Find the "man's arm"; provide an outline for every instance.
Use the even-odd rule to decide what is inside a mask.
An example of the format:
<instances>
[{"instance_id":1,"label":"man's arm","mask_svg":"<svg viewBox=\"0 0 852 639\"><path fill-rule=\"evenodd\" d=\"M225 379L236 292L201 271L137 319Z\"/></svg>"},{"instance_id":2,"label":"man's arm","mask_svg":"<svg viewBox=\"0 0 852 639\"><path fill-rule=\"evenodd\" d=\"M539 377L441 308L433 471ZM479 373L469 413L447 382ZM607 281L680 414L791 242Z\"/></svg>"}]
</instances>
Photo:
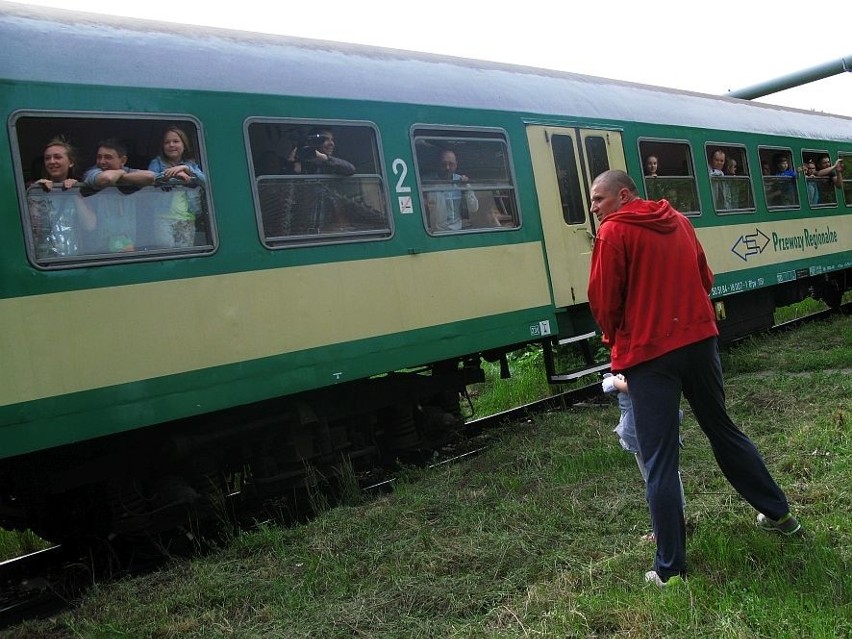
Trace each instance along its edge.
<instances>
[{"instance_id":1,"label":"man's arm","mask_svg":"<svg viewBox=\"0 0 852 639\"><path fill-rule=\"evenodd\" d=\"M464 194L465 204L469 213L476 213L479 208L479 202L474 191L468 185L464 189Z\"/></svg>"},{"instance_id":2,"label":"man's arm","mask_svg":"<svg viewBox=\"0 0 852 639\"><path fill-rule=\"evenodd\" d=\"M156 178L156 174L154 172L145 170L135 170L131 171L119 170L120 174L116 182L122 184L127 184L135 186L145 186L153 184Z\"/></svg>"},{"instance_id":3,"label":"man's arm","mask_svg":"<svg viewBox=\"0 0 852 639\"><path fill-rule=\"evenodd\" d=\"M818 177L830 177L835 186L841 189L843 185L842 183L843 179L842 175L843 171L843 161L839 158L835 163L828 167L817 170L815 175Z\"/></svg>"},{"instance_id":4,"label":"man's arm","mask_svg":"<svg viewBox=\"0 0 852 639\"><path fill-rule=\"evenodd\" d=\"M354 175L356 171L355 166L346 160L332 156L326 156L326 161L320 163L327 167L330 173L339 175L348 176Z\"/></svg>"},{"instance_id":5,"label":"man's arm","mask_svg":"<svg viewBox=\"0 0 852 639\"><path fill-rule=\"evenodd\" d=\"M114 170L104 170L96 169L91 171L85 176L84 181L87 184L98 189L113 185L116 185L124 173L124 169Z\"/></svg>"},{"instance_id":6,"label":"man's arm","mask_svg":"<svg viewBox=\"0 0 852 639\"><path fill-rule=\"evenodd\" d=\"M613 248L602 236L602 229L600 229L593 248L590 277L587 291L592 314L603 333L604 343L611 347L615 344L617 330L623 319L627 266L622 252Z\"/></svg>"}]
</instances>

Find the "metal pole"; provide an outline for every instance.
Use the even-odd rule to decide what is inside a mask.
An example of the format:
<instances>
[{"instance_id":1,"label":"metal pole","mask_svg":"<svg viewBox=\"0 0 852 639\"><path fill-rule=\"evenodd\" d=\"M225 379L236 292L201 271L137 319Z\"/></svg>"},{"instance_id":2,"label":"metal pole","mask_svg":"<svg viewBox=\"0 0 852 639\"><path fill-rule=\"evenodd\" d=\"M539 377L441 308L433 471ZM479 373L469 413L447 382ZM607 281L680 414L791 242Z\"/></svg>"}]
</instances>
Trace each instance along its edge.
<instances>
[{"instance_id":1,"label":"metal pole","mask_svg":"<svg viewBox=\"0 0 852 639\"><path fill-rule=\"evenodd\" d=\"M803 70L749 87L727 92L726 97L740 98L749 100L760 97L843 73L852 71L852 55L840 59Z\"/></svg>"}]
</instances>

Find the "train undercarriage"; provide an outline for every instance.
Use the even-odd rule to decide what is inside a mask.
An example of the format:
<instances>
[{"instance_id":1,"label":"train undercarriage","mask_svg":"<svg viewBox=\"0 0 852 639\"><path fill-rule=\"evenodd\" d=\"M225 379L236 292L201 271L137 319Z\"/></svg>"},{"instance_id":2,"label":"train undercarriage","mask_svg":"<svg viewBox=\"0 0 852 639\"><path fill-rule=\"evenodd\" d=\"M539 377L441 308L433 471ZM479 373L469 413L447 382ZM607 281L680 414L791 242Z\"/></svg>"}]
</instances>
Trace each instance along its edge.
<instances>
[{"instance_id":1,"label":"train undercarriage","mask_svg":"<svg viewBox=\"0 0 852 639\"><path fill-rule=\"evenodd\" d=\"M416 370L386 375L155 426L14 459L0 468L4 489L0 497L0 526L7 529L30 530L53 542L149 538L175 531L191 531L232 517L235 506L252 513L272 508L278 515L294 520L310 514L312 498L333 492L362 474L377 473L397 463L418 463L429 457L437 448L458 437L464 424L460 402L467 386L485 379L478 358L443 362Z\"/></svg>"}]
</instances>

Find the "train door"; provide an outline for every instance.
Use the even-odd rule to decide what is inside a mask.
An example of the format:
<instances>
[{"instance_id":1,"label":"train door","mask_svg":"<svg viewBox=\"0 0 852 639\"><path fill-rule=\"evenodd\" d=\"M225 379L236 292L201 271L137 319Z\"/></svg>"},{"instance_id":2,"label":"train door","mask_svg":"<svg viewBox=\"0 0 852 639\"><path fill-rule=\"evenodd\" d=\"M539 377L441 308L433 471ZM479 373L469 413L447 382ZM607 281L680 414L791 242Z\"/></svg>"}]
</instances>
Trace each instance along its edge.
<instances>
[{"instance_id":1,"label":"train door","mask_svg":"<svg viewBox=\"0 0 852 639\"><path fill-rule=\"evenodd\" d=\"M544 238L553 296L557 307L565 307L589 301L586 294L596 221L589 211L589 191L593 178L607 169L626 169L620 131L592 130L551 126L529 125L527 131L533 165L536 189L540 206Z\"/></svg>"}]
</instances>

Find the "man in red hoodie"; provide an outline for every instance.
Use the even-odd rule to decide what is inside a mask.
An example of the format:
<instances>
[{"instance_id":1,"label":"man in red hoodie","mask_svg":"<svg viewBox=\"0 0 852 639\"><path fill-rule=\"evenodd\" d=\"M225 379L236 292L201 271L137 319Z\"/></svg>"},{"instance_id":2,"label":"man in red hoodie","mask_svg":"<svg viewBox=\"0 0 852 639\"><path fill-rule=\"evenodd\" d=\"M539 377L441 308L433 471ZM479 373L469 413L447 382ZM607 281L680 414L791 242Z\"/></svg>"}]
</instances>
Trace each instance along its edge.
<instances>
[{"instance_id":1,"label":"man in red hoodie","mask_svg":"<svg viewBox=\"0 0 852 639\"><path fill-rule=\"evenodd\" d=\"M638 442L648 470L647 495L657 546L654 569L645 574L645 580L664 587L671 577L686 575L685 526L679 486L679 407L682 393L686 397L701 428L710 441L718 465L732 486L758 511L758 526L786 534L799 533L800 525L790 513L786 497L768 471L756 447L727 415L714 310L709 295L714 277L690 221L666 201L641 200L634 182L624 171L611 170L598 175L591 186L591 211L600 222L594 246L588 292L592 312L603 333L603 340L611 349L612 373L623 373L630 386Z\"/></svg>"}]
</instances>

